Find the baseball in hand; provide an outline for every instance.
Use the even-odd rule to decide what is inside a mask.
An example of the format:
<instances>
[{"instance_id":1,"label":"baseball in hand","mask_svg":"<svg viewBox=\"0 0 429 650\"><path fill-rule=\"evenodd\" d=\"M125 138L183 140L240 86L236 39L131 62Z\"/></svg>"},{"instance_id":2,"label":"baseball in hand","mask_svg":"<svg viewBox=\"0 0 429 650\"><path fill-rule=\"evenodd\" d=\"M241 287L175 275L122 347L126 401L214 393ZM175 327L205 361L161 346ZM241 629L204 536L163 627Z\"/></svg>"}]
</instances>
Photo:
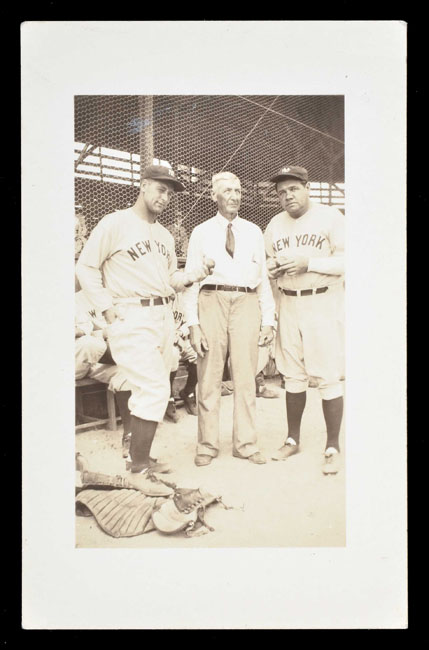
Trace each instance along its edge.
<instances>
[{"instance_id":1,"label":"baseball in hand","mask_svg":"<svg viewBox=\"0 0 429 650\"><path fill-rule=\"evenodd\" d=\"M213 259L209 258L205 258L205 265L207 266L209 274L212 274L215 266L215 262Z\"/></svg>"}]
</instances>

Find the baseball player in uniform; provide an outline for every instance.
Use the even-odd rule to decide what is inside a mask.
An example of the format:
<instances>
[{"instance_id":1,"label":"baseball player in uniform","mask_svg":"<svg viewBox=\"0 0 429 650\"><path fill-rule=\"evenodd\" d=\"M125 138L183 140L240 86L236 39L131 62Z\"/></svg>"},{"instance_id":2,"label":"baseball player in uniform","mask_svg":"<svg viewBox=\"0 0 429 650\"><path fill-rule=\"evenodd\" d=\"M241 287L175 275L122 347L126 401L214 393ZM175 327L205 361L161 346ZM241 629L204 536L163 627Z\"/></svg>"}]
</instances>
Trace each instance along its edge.
<instances>
[{"instance_id":1,"label":"baseball player in uniform","mask_svg":"<svg viewBox=\"0 0 429 650\"><path fill-rule=\"evenodd\" d=\"M173 312L176 330L175 340L173 349L174 357L173 366L170 375L171 394L166 413L166 417L174 422L178 422L178 417L173 392L173 383L175 379L180 361L187 367L187 378L185 386L179 393L179 397L183 400L184 405L188 413L197 417L196 395L197 373L197 355L190 343L190 332L185 320L182 293L177 293L173 305Z\"/></svg>"},{"instance_id":2,"label":"baseball player in uniform","mask_svg":"<svg viewBox=\"0 0 429 650\"><path fill-rule=\"evenodd\" d=\"M336 473L340 465L339 433L343 414L342 356L339 312L343 287L344 259L344 216L337 208L310 201L308 175L304 168L297 166L285 166L271 180L274 184L283 210L272 218L265 232L267 264L271 278L276 279L278 290L278 326L275 353L276 366L285 379L288 435L284 445L272 456L276 460L283 460L299 451L301 420L306 401L306 393L310 376L317 379L327 431L327 438L323 469L326 474Z\"/></svg>"},{"instance_id":3,"label":"baseball player in uniform","mask_svg":"<svg viewBox=\"0 0 429 650\"><path fill-rule=\"evenodd\" d=\"M81 286L95 308L101 311L108 323L107 332L112 357L131 385L129 404L131 414L130 469L134 472L146 472L152 466L156 471L162 469L150 461L150 450L158 423L163 420L170 393L169 375L171 370L175 328L172 307L175 291L181 291L194 282L204 279L211 270L210 261L202 260L198 267L185 272L178 270L173 237L157 220L168 205L175 191L184 191L184 187L176 178L173 169L162 165L151 165L142 172L140 190L136 203L130 208L105 215L92 231L76 265L76 273Z\"/></svg>"}]
</instances>

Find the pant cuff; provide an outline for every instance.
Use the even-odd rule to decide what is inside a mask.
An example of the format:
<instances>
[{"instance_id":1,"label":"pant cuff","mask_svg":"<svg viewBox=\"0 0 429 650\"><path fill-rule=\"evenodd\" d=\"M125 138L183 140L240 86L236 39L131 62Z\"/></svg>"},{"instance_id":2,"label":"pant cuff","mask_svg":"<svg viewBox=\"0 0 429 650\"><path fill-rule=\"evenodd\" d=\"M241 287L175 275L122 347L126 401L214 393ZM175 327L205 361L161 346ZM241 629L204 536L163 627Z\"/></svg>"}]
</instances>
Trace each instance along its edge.
<instances>
[{"instance_id":1,"label":"pant cuff","mask_svg":"<svg viewBox=\"0 0 429 650\"><path fill-rule=\"evenodd\" d=\"M329 400L337 398L343 396L344 391L341 382L336 384L331 384L327 386L319 386L319 392L323 400Z\"/></svg>"}]
</instances>

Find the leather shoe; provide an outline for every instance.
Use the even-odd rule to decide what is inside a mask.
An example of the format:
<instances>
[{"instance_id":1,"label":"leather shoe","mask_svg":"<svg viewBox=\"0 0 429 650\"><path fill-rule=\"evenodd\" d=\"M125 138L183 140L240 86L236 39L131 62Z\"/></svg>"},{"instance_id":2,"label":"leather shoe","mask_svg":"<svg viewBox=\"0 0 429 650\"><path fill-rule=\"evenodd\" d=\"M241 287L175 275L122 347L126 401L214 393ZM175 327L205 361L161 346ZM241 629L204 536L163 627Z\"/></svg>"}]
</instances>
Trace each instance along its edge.
<instances>
[{"instance_id":1,"label":"leather shoe","mask_svg":"<svg viewBox=\"0 0 429 650\"><path fill-rule=\"evenodd\" d=\"M246 459L255 464L264 464L267 462L263 455L258 451L251 455L247 457L245 457L235 453L233 455L234 457L247 460Z\"/></svg>"},{"instance_id":2,"label":"leather shoe","mask_svg":"<svg viewBox=\"0 0 429 650\"><path fill-rule=\"evenodd\" d=\"M180 398L182 399L187 412L192 415L197 416L198 414L195 395L193 394L189 395L185 394L182 389L179 393Z\"/></svg>"},{"instance_id":3,"label":"leather shoe","mask_svg":"<svg viewBox=\"0 0 429 650\"><path fill-rule=\"evenodd\" d=\"M275 460L284 460L293 455L299 452L299 445L285 444L278 451L273 454L272 459Z\"/></svg>"},{"instance_id":4,"label":"leather shoe","mask_svg":"<svg viewBox=\"0 0 429 650\"><path fill-rule=\"evenodd\" d=\"M196 466L203 466L208 465L212 462L213 458L213 456L201 454L197 454L199 455L196 455L194 461Z\"/></svg>"}]
</instances>

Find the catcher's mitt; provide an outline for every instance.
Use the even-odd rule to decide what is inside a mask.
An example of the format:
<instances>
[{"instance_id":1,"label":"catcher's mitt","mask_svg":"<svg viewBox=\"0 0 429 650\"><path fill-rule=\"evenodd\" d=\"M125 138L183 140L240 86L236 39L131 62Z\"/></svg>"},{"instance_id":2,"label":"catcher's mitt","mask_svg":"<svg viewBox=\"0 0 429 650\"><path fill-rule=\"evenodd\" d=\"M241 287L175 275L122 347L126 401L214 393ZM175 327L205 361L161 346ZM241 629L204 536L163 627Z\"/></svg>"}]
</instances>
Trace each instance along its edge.
<instances>
[{"instance_id":1,"label":"catcher's mitt","mask_svg":"<svg viewBox=\"0 0 429 650\"><path fill-rule=\"evenodd\" d=\"M168 534L173 534L183 530L187 536L191 536L204 534L209 531L215 530L204 521L205 508L209 505L216 502L221 502L221 497L214 496L200 488L194 489L175 488L173 497L170 498L152 513L152 520L156 528L161 532Z\"/></svg>"}]
</instances>

